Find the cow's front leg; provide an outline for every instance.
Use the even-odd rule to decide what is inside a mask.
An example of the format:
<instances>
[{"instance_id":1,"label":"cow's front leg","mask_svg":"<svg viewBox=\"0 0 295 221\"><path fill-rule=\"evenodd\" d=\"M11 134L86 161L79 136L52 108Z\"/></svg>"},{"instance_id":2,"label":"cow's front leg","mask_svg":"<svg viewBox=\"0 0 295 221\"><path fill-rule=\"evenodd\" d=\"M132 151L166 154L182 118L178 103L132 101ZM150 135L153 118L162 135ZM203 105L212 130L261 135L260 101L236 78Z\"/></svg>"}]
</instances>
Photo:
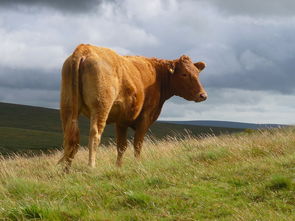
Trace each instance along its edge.
<instances>
[{"instance_id":1,"label":"cow's front leg","mask_svg":"<svg viewBox=\"0 0 295 221\"><path fill-rule=\"evenodd\" d=\"M144 137L150 125L150 122L148 120L144 119L142 121L141 120L137 126L136 124L136 128L134 138L134 154L135 158L139 159L144 139Z\"/></svg>"},{"instance_id":2,"label":"cow's front leg","mask_svg":"<svg viewBox=\"0 0 295 221\"><path fill-rule=\"evenodd\" d=\"M122 165L122 159L123 155L127 148L127 129L129 129L125 126L121 126L117 124L116 126L117 138L117 158L116 165L119 167L123 166Z\"/></svg>"}]
</instances>

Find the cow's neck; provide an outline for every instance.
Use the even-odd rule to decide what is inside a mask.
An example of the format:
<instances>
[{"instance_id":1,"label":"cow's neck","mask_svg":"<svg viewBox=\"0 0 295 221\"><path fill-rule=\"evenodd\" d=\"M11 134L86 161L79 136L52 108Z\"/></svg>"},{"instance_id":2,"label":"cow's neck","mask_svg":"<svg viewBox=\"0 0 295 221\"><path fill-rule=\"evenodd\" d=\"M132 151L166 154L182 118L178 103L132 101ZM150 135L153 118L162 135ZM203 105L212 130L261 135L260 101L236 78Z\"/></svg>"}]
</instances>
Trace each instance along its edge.
<instances>
[{"instance_id":1,"label":"cow's neck","mask_svg":"<svg viewBox=\"0 0 295 221\"><path fill-rule=\"evenodd\" d=\"M169 64L171 64L175 62L174 60L170 60L154 59L155 69L156 69L157 79L159 80L160 92L160 103L159 101L160 106L162 106L166 100L167 100L173 96L175 94L171 87L170 88L171 82L171 75L172 75L169 71Z\"/></svg>"}]
</instances>

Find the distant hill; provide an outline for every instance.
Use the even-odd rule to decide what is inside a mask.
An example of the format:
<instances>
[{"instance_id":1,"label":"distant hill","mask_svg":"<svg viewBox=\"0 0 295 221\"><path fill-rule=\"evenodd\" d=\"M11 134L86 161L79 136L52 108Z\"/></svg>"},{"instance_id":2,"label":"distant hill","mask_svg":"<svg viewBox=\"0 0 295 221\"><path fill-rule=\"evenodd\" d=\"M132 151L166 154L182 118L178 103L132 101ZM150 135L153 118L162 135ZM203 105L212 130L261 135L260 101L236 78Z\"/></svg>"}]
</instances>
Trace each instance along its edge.
<instances>
[{"instance_id":1,"label":"distant hill","mask_svg":"<svg viewBox=\"0 0 295 221\"><path fill-rule=\"evenodd\" d=\"M62 143L62 133L58 110L46 108L22 105L5 103L0 103L0 153L5 154L21 152L29 153L28 152L48 151L60 148ZM217 135L226 133L239 132L243 129L217 127L213 126L197 126L188 124L184 125L178 123L160 122L155 122L150 129L149 134L156 138L161 138L169 136L181 136L188 133L196 136L200 136L206 134L212 134ZM81 145L87 145L89 123L88 119L81 117L79 122L81 134ZM114 125L107 125L102 137L102 144L106 144L115 140L115 132ZM133 134L132 129L129 132L129 138L131 138Z\"/></svg>"},{"instance_id":2,"label":"distant hill","mask_svg":"<svg viewBox=\"0 0 295 221\"><path fill-rule=\"evenodd\" d=\"M160 121L158 122L164 123L168 123L186 125L202 126L211 127L219 127L228 128L247 129L256 129L273 128L277 128L287 126L289 125L275 124L264 124L244 123L240 122L222 121Z\"/></svg>"}]
</instances>

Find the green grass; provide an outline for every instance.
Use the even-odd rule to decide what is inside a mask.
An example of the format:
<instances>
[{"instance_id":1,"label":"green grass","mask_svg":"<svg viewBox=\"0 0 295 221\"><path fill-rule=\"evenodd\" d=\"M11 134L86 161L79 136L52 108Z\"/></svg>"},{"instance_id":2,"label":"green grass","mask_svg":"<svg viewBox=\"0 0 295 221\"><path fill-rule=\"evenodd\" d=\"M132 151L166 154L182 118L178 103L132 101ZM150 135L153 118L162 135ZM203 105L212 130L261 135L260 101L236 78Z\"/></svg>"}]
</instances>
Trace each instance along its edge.
<instances>
[{"instance_id":1,"label":"green grass","mask_svg":"<svg viewBox=\"0 0 295 221\"><path fill-rule=\"evenodd\" d=\"M120 170L114 166L116 151L114 146L99 149L97 157L97 166L94 170L87 166L87 151L82 149L78 153L73 163L73 167L70 174L63 174L60 167L56 163L61 154L60 152L47 156L39 156L28 158L17 156L13 158L0 160L0 219L7 220L295 220L295 128L274 129L249 133L208 137L201 139L190 136L185 139L173 139L154 142L149 140L144 143L143 155L140 162L135 161L130 146L125 156L123 166Z\"/></svg>"}]
</instances>

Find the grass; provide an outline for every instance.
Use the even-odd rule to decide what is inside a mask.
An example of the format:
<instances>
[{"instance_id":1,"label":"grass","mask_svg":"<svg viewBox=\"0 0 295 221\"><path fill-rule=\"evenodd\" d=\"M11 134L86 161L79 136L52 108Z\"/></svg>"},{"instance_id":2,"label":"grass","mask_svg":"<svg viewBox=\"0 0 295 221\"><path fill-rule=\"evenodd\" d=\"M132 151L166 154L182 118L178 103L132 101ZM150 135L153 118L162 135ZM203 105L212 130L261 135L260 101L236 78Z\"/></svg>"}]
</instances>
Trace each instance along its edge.
<instances>
[{"instance_id":1,"label":"grass","mask_svg":"<svg viewBox=\"0 0 295 221\"><path fill-rule=\"evenodd\" d=\"M219 136L208 136L201 139L190 136L185 139L172 138L160 141L147 140L144 145L142 160L138 162L134 160L131 148L128 149L124 159L123 167L119 169L114 166L116 151L114 145L107 148L99 148L97 159L97 168L93 169L87 167L87 151L81 148L74 161L71 173L66 175L62 173L60 167L55 164L62 153L58 152L52 155L27 158L19 156L0 160L0 219L7 220L295 220L295 128L278 129Z\"/></svg>"}]
</instances>

